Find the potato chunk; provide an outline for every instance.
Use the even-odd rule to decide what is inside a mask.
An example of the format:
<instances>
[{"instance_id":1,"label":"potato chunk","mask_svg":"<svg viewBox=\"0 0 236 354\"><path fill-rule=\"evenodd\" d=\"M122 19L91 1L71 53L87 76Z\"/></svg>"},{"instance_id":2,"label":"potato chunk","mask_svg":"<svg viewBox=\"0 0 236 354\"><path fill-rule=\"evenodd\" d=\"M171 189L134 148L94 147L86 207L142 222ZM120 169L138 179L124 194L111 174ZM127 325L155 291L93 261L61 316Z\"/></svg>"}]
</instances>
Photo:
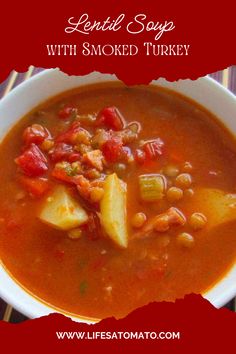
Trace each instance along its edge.
<instances>
[{"instance_id":1,"label":"potato chunk","mask_svg":"<svg viewBox=\"0 0 236 354\"><path fill-rule=\"evenodd\" d=\"M197 206L197 211L204 213L207 218L207 227L214 227L221 224L231 221L236 220L236 194L228 194L222 190L210 188L197 188L195 192L193 199L193 203L195 210Z\"/></svg>"},{"instance_id":2,"label":"potato chunk","mask_svg":"<svg viewBox=\"0 0 236 354\"><path fill-rule=\"evenodd\" d=\"M121 182L115 173L106 177L104 185L104 194L100 204L101 212L101 223L104 229L107 234L117 245L121 247L126 248L128 244L127 222L126 207L126 192L122 185L123 182Z\"/></svg>"},{"instance_id":3,"label":"potato chunk","mask_svg":"<svg viewBox=\"0 0 236 354\"><path fill-rule=\"evenodd\" d=\"M39 218L42 222L46 223L58 229L65 230L69 230L77 227L84 223L88 220L88 216L84 209L80 206L78 202L73 199L69 193L66 187L62 186L57 186L49 197L45 201L42 209L40 213Z\"/></svg>"}]
</instances>

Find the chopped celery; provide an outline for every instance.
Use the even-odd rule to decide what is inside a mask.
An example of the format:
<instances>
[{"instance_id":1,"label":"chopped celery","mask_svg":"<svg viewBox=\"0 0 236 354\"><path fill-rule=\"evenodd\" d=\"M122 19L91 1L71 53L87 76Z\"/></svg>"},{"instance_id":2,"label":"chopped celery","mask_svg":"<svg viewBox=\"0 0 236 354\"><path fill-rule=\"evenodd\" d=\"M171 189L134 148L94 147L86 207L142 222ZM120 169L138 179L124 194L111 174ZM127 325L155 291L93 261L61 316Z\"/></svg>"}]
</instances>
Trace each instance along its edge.
<instances>
[{"instance_id":1,"label":"chopped celery","mask_svg":"<svg viewBox=\"0 0 236 354\"><path fill-rule=\"evenodd\" d=\"M143 175L139 176L139 182L140 196L143 201L148 201L152 202L157 201L163 198L165 192L166 186L166 181L164 176L159 174L145 174L147 175Z\"/></svg>"}]
</instances>

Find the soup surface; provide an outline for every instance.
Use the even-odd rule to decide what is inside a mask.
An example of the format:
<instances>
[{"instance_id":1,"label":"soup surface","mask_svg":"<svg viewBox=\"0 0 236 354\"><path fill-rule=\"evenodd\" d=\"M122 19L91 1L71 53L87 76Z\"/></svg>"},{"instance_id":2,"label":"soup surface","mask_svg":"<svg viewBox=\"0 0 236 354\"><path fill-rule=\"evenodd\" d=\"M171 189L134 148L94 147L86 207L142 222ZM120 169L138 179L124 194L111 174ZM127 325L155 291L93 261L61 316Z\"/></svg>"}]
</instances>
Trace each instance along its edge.
<instances>
[{"instance_id":1,"label":"soup surface","mask_svg":"<svg viewBox=\"0 0 236 354\"><path fill-rule=\"evenodd\" d=\"M102 318L112 315L122 317L132 310L151 301L174 300L192 292L202 293L215 284L227 271L235 260L236 252L235 222L236 218L236 142L212 115L194 102L163 88L142 86L129 88L118 84L108 83L84 87L52 99L30 113L11 129L0 146L0 256L3 263L16 280L36 296L58 308L78 315L95 318Z\"/></svg>"}]
</instances>

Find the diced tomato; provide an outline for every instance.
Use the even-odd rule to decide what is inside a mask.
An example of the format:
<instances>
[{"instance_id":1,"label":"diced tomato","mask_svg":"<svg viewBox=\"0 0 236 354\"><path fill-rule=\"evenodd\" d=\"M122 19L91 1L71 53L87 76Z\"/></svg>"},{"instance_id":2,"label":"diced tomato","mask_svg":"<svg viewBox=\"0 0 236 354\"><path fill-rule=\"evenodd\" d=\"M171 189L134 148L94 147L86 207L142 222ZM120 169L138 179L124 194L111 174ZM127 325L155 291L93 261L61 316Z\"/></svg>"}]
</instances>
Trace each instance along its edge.
<instances>
[{"instance_id":1,"label":"diced tomato","mask_svg":"<svg viewBox=\"0 0 236 354\"><path fill-rule=\"evenodd\" d=\"M52 177L53 177L63 182L72 183L70 184L75 184L75 176L69 176L67 172L63 168L59 168L55 167L52 172Z\"/></svg>"},{"instance_id":2,"label":"diced tomato","mask_svg":"<svg viewBox=\"0 0 236 354\"><path fill-rule=\"evenodd\" d=\"M55 167L52 172L51 176L63 182L71 183L74 184L74 183L71 176L68 175L64 169Z\"/></svg>"},{"instance_id":3,"label":"diced tomato","mask_svg":"<svg viewBox=\"0 0 236 354\"><path fill-rule=\"evenodd\" d=\"M143 150L139 149L136 149L134 156L136 162L141 165L145 163L146 158L146 154Z\"/></svg>"},{"instance_id":4,"label":"diced tomato","mask_svg":"<svg viewBox=\"0 0 236 354\"><path fill-rule=\"evenodd\" d=\"M53 177L63 182L69 183L72 184L77 185L81 184L84 177L81 175L70 176L65 169L61 168L55 167L52 172L52 177Z\"/></svg>"},{"instance_id":5,"label":"diced tomato","mask_svg":"<svg viewBox=\"0 0 236 354\"><path fill-rule=\"evenodd\" d=\"M45 139L50 138L51 138L51 136L49 132L46 128L41 125L37 124L33 124L33 125L26 128L23 133L23 140L26 146L28 146L32 144L33 143L37 145L40 145Z\"/></svg>"},{"instance_id":6,"label":"diced tomato","mask_svg":"<svg viewBox=\"0 0 236 354\"><path fill-rule=\"evenodd\" d=\"M71 118L73 115L74 113L76 116L77 111L78 110L74 107L70 105L65 105L58 113L59 118L64 120L65 119Z\"/></svg>"},{"instance_id":7,"label":"diced tomato","mask_svg":"<svg viewBox=\"0 0 236 354\"><path fill-rule=\"evenodd\" d=\"M71 163L73 162L80 161L81 159L81 154L78 152L74 151L73 147L70 145L63 143L56 143L49 153L49 157L50 156L52 161L54 162L58 162L63 160Z\"/></svg>"},{"instance_id":8,"label":"diced tomato","mask_svg":"<svg viewBox=\"0 0 236 354\"><path fill-rule=\"evenodd\" d=\"M107 107L101 110L96 121L96 125L99 126L105 125L106 126L114 130L118 131L123 129L125 124L124 123L124 119L121 114L117 108L113 106L114 107Z\"/></svg>"},{"instance_id":9,"label":"diced tomato","mask_svg":"<svg viewBox=\"0 0 236 354\"><path fill-rule=\"evenodd\" d=\"M24 188L31 194L36 197L40 197L47 193L48 192L50 188L50 184L47 178L32 178L24 176L23 175L20 179L20 181Z\"/></svg>"},{"instance_id":10,"label":"diced tomato","mask_svg":"<svg viewBox=\"0 0 236 354\"><path fill-rule=\"evenodd\" d=\"M47 160L46 158L37 145L33 144L31 144L31 145L28 149L24 151L24 153L17 158L15 160L16 164L20 167L25 174L30 177L35 177L43 175L48 169Z\"/></svg>"},{"instance_id":11,"label":"diced tomato","mask_svg":"<svg viewBox=\"0 0 236 354\"><path fill-rule=\"evenodd\" d=\"M163 150L164 142L159 138L156 139L148 142L144 144L143 149L146 154L146 157L149 159L156 159L163 154Z\"/></svg>"},{"instance_id":12,"label":"diced tomato","mask_svg":"<svg viewBox=\"0 0 236 354\"><path fill-rule=\"evenodd\" d=\"M78 121L76 121L72 123L72 124L68 129L68 130L62 133L57 136L56 141L58 143L74 144L76 140L77 133L79 132L81 128L80 127L80 122Z\"/></svg>"},{"instance_id":13,"label":"diced tomato","mask_svg":"<svg viewBox=\"0 0 236 354\"><path fill-rule=\"evenodd\" d=\"M73 148L72 146L65 143L58 143L56 144L55 144L51 151L49 153L50 156L52 161L55 162L61 161L63 160L67 160L67 159L73 152Z\"/></svg>"},{"instance_id":14,"label":"diced tomato","mask_svg":"<svg viewBox=\"0 0 236 354\"><path fill-rule=\"evenodd\" d=\"M71 163L78 161L82 160L81 159L81 154L78 152L73 152L67 157L67 161Z\"/></svg>"},{"instance_id":15,"label":"diced tomato","mask_svg":"<svg viewBox=\"0 0 236 354\"><path fill-rule=\"evenodd\" d=\"M121 155L122 149L123 144L121 138L115 136L105 142L102 147L102 151L105 158L107 162L114 162L118 161Z\"/></svg>"}]
</instances>

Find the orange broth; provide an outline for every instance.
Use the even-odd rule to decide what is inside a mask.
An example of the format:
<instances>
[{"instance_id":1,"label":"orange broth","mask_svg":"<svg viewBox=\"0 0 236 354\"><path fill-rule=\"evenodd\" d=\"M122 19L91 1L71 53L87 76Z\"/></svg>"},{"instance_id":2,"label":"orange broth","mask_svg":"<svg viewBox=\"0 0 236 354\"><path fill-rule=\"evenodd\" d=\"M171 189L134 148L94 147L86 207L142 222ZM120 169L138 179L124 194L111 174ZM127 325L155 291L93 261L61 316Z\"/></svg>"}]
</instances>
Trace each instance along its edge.
<instances>
[{"instance_id":1,"label":"orange broth","mask_svg":"<svg viewBox=\"0 0 236 354\"><path fill-rule=\"evenodd\" d=\"M193 232L187 222L183 227L175 227L163 233L154 233L149 237L140 239L131 237L135 232L132 226L128 223L129 241L127 249L120 249L107 238L102 237L95 240L84 236L77 240L69 239L65 231L60 231L42 223L37 216L42 205L42 198L34 198L28 194L21 197L22 187L16 177L18 173L14 159L22 152L22 131L33 122L47 127L53 137L66 127L67 122L58 118L58 110L65 104L73 105L77 110L78 115L96 113L104 107L112 105L117 107L127 122L138 121L142 128L137 141L148 140L160 137L165 145L165 154L158 159L143 165L130 163L119 177L127 183L127 205L128 221L136 212L144 212L148 218L160 213L173 205L164 198L160 202L144 203L139 196L138 177L143 174L152 173L160 173L165 165L169 163L181 166L187 161L193 166L192 174L193 182L191 188L200 187L218 188L233 194L236 190L236 165L235 140L213 115L195 103L171 91L158 87L127 87L111 83L80 88L51 99L25 116L14 126L3 140L0 147L0 164L1 168L0 185L0 257L5 267L18 282L34 295L53 306L73 314L95 318L103 318L113 315L120 318L134 309L151 301L172 301L189 293L203 293L223 277L235 261L236 251L235 222L227 223L217 227L209 232L202 230ZM187 218L196 210L193 196L185 196L175 204ZM176 235L184 231L193 235L195 243L193 248L181 248L176 241ZM133 149L139 145L136 140L129 145ZM52 179L55 184L60 183Z\"/></svg>"}]
</instances>

